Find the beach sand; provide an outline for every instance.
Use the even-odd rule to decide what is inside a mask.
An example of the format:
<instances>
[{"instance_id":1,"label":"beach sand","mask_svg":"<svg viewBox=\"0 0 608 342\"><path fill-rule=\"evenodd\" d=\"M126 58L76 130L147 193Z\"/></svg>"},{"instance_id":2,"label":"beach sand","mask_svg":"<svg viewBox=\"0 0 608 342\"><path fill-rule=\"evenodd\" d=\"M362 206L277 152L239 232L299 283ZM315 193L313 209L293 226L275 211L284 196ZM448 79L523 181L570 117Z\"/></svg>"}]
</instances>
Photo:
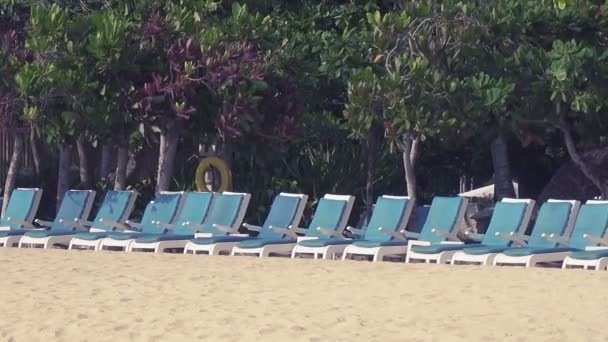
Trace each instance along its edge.
<instances>
[{"instance_id":1,"label":"beach sand","mask_svg":"<svg viewBox=\"0 0 608 342\"><path fill-rule=\"evenodd\" d=\"M375 263L355 261L291 260L282 258L220 257L185 255L47 250L0 249L1 278L0 341L121 341L126 340L149 341L197 340L220 341L608 341L608 272L550 269L497 268L462 266L408 265L401 263Z\"/></svg>"}]
</instances>

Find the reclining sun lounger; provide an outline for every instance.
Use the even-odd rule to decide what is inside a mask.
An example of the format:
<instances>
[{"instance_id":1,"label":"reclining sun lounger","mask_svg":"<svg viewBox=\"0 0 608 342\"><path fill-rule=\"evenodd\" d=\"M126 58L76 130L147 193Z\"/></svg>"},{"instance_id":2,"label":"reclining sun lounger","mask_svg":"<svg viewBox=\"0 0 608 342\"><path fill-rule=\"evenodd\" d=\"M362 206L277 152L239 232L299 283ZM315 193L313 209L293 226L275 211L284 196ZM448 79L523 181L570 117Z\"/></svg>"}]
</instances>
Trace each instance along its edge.
<instances>
[{"instance_id":1,"label":"reclining sun lounger","mask_svg":"<svg viewBox=\"0 0 608 342\"><path fill-rule=\"evenodd\" d=\"M232 255L254 255L262 257L268 256L271 254L290 254L296 243L305 239L311 239L337 237L342 236L342 232L347 223L354 201L354 197L346 195L338 195L326 194L319 202L313 219L308 229L293 227L272 227L274 231L283 235L280 239L275 237L250 239L239 242L232 250ZM305 234L301 237L297 234Z\"/></svg>"},{"instance_id":2,"label":"reclining sun lounger","mask_svg":"<svg viewBox=\"0 0 608 342\"><path fill-rule=\"evenodd\" d=\"M563 260L562 268L577 267L581 267L585 269L594 268L597 270L605 270L608 265L608 240L606 236L608 233L608 201L601 201L591 200L584 204L579 211L573 232L568 242L569 247L575 248L577 250L567 253ZM555 257L554 262L559 257L563 257L563 254Z\"/></svg>"},{"instance_id":3,"label":"reclining sun lounger","mask_svg":"<svg viewBox=\"0 0 608 342\"><path fill-rule=\"evenodd\" d=\"M75 232L69 243L68 249L89 249L98 250L101 239L105 238L108 234L116 229L112 222L116 222L123 225L126 222L132 211L138 194L133 191L108 191L93 221L86 221L82 220L72 222L72 226L82 232Z\"/></svg>"},{"instance_id":4,"label":"reclining sun lounger","mask_svg":"<svg viewBox=\"0 0 608 342\"><path fill-rule=\"evenodd\" d=\"M408 242L405 261L408 263L412 261L423 261L429 263L433 261L444 264L445 260L438 260L444 255L438 255L435 253L428 253L426 249L435 244L444 244L448 245L461 244L463 243L457 239L458 229L464 220L464 216L468 202L468 199L460 197L435 197L432 202L427 218L420 234L416 234L408 233L417 240L410 239Z\"/></svg>"},{"instance_id":5,"label":"reclining sun lounger","mask_svg":"<svg viewBox=\"0 0 608 342\"><path fill-rule=\"evenodd\" d=\"M557 253L562 253L571 251L572 249L568 247L559 247L559 241L568 241L573 229L576 218L579 210L580 202L576 201L554 200L550 200L541 206L530 236L520 235L508 235L503 237L513 242L518 247L512 247L498 254L493 261L493 265L524 265L529 268L540 262L545 262L554 261Z\"/></svg>"},{"instance_id":6,"label":"reclining sun lounger","mask_svg":"<svg viewBox=\"0 0 608 342\"><path fill-rule=\"evenodd\" d=\"M589 217L593 216L593 219L589 218L589 222L584 225L594 226L594 229L590 229L581 236L577 236L580 242L580 246L586 245L583 250L575 251L568 254L563 261L562 268L581 267L585 269L593 268L598 271L608 269L608 201L588 201L586 206L592 206L593 210L593 215L590 214ZM583 207L579 213L579 218L583 213ZM580 241L581 237L584 241Z\"/></svg>"},{"instance_id":7,"label":"reclining sun lounger","mask_svg":"<svg viewBox=\"0 0 608 342\"><path fill-rule=\"evenodd\" d=\"M356 254L374 255L374 261L382 260L382 256L375 252L379 250L372 247L391 246L403 246L404 253L407 245L401 234L396 232L404 230L412 210L412 202L409 197L389 196L384 195L378 198L370 220L367 226L364 230L358 230L351 227L347 227L352 233L361 237L361 239L347 239L343 237L334 237L314 239L300 241L295 247L292 252L292 258L304 254L312 254L315 259L320 255L323 259L332 258L339 254L343 254L343 259L347 259L349 255ZM395 237L395 234L399 234L399 237Z\"/></svg>"},{"instance_id":8,"label":"reclining sun lounger","mask_svg":"<svg viewBox=\"0 0 608 342\"><path fill-rule=\"evenodd\" d=\"M245 223L243 226L250 232L259 232L257 239L270 239L279 238L284 234L274 231L272 227L287 227L298 224L300 220L307 201L307 195L300 194L280 193L274 200L266 220L262 226L255 226ZM215 229L219 229L222 233L231 235L224 235L205 237L200 237L191 241L185 251L185 253L206 253L210 255L218 255L222 253L230 253L233 247L242 241L253 238L247 234L239 234L237 223L243 222L241 217L241 221L237 219L233 225L227 226L223 226L220 224L215 224ZM210 220L206 225L212 225L214 221Z\"/></svg>"},{"instance_id":9,"label":"reclining sun lounger","mask_svg":"<svg viewBox=\"0 0 608 342\"><path fill-rule=\"evenodd\" d=\"M481 244L467 245L461 246L463 250L453 251L449 251L445 252L454 254L449 258L443 260L450 259L453 265L460 263L467 263L487 265L491 265L496 255L512 247L512 241L508 239L503 238L504 236L523 235L528 226L534 207L535 201L528 199L516 199L504 198L501 202L497 203L494 209L490 223L485 234L475 234L467 232L466 235L473 240L479 241Z\"/></svg>"},{"instance_id":10,"label":"reclining sun lounger","mask_svg":"<svg viewBox=\"0 0 608 342\"><path fill-rule=\"evenodd\" d=\"M148 235L158 234L165 231L164 225L173 222L180 213L183 203L183 192L161 192L147 205L140 223L128 221L124 224L117 222L103 222L109 225L114 225L117 231L107 233L107 236L100 241L99 246L99 250L117 250L128 251L134 239Z\"/></svg>"},{"instance_id":11,"label":"reclining sun lounger","mask_svg":"<svg viewBox=\"0 0 608 342\"><path fill-rule=\"evenodd\" d=\"M24 225L31 226L37 212L43 190L36 188L16 188L11 194L5 215L0 221L0 247L10 247L17 245L22 236L25 232Z\"/></svg>"},{"instance_id":12,"label":"reclining sun lounger","mask_svg":"<svg viewBox=\"0 0 608 342\"><path fill-rule=\"evenodd\" d=\"M67 246L74 232L73 223L88 218L94 201L96 191L88 190L71 190L66 192L63 199L54 221L50 222L38 220L34 222L45 228L39 229L32 225L29 226L30 230L25 232L19 242L19 247L33 247L52 248L58 245L63 245Z\"/></svg>"}]
</instances>

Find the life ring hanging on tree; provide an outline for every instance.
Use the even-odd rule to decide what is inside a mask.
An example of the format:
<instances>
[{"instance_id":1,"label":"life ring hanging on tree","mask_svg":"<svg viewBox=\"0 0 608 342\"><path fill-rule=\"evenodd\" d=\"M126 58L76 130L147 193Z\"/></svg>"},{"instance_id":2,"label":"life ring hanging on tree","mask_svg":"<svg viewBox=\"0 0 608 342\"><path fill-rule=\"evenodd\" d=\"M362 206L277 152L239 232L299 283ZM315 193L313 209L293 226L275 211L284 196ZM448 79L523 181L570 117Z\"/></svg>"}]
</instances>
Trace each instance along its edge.
<instances>
[{"instance_id":1,"label":"life ring hanging on tree","mask_svg":"<svg viewBox=\"0 0 608 342\"><path fill-rule=\"evenodd\" d=\"M221 180L220 185L218 192L230 191L232 186L232 177L230 169L225 161L217 157L208 157L201 160L196 170L195 176L195 180L196 186L198 191L205 192L213 192L213 189L209 189L205 181L205 175L207 171L211 171L211 169L216 169L218 172Z\"/></svg>"}]
</instances>

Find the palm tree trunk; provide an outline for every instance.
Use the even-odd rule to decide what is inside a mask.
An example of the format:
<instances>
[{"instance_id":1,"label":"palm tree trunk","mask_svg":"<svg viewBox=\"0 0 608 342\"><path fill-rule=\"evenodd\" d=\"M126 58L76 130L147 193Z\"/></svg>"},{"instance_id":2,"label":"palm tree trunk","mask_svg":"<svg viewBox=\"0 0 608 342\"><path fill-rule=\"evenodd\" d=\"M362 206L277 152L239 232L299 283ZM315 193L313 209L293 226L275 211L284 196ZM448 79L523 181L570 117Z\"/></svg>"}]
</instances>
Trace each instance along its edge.
<instances>
[{"instance_id":1,"label":"palm tree trunk","mask_svg":"<svg viewBox=\"0 0 608 342\"><path fill-rule=\"evenodd\" d=\"M179 133L177 124L173 123L165 132L160 133L160 146L157 179L157 185L156 190L157 192L170 190L171 181L173 176L174 162L178 143Z\"/></svg>"},{"instance_id":2,"label":"palm tree trunk","mask_svg":"<svg viewBox=\"0 0 608 342\"><path fill-rule=\"evenodd\" d=\"M127 167L129 159L129 147L127 138L124 135L120 140L117 151L117 165L116 169L115 176L114 190L126 190L127 180Z\"/></svg>"},{"instance_id":3,"label":"palm tree trunk","mask_svg":"<svg viewBox=\"0 0 608 342\"><path fill-rule=\"evenodd\" d=\"M100 181L106 180L111 170L111 164L113 147L108 141L102 145L101 150L101 155L99 168L98 179Z\"/></svg>"},{"instance_id":4,"label":"palm tree trunk","mask_svg":"<svg viewBox=\"0 0 608 342\"><path fill-rule=\"evenodd\" d=\"M404 142L400 145L402 154L405 175L407 194L412 202L416 204L417 194L417 181L415 171L415 164L418 154L419 144L416 132L406 132L402 137Z\"/></svg>"},{"instance_id":5,"label":"palm tree trunk","mask_svg":"<svg viewBox=\"0 0 608 342\"><path fill-rule=\"evenodd\" d=\"M72 150L72 146L68 144L64 144L60 146L60 151L58 171L57 194L57 200L56 207L58 211L65 193L69 189L70 183L70 173Z\"/></svg>"},{"instance_id":6,"label":"palm tree trunk","mask_svg":"<svg viewBox=\"0 0 608 342\"><path fill-rule=\"evenodd\" d=\"M89 165L88 160L88 153L87 148L86 139L84 135L80 135L77 141L77 149L79 161L79 173L81 186L85 189L91 189L92 186L91 182Z\"/></svg>"},{"instance_id":7,"label":"palm tree trunk","mask_svg":"<svg viewBox=\"0 0 608 342\"><path fill-rule=\"evenodd\" d=\"M40 155L38 145L38 140L36 137L36 129L35 127L31 127L30 134L30 146L32 154L32 157L35 169L35 174L37 181L38 179L39 181L41 172L40 167Z\"/></svg>"},{"instance_id":8,"label":"palm tree trunk","mask_svg":"<svg viewBox=\"0 0 608 342\"><path fill-rule=\"evenodd\" d=\"M366 214L366 219L369 219L371 215L374 201L374 196L373 187L375 179L375 173L378 149L377 146L379 142L379 134L381 127L373 123L368 132L367 137L367 147L366 151L367 155L367 174L365 192Z\"/></svg>"},{"instance_id":9,"label":"palm tree trunk","mask_svg":"<svg viewBox=\"0 0 608 342\"><path fill-rule=\"evenodd\" d=\"M5 182L4 191L4 197L2 205L2 217L5 214L11 194L15 186L18 171L20 167L21 163L23 159L24 149L24 136L19 133L14 133L14 146L12 155L10 163Z\"/></svg>"},{"instance_id":10,"label":"palm tree trunk","mask_svg":"<svg viewBox=\"0 0 608 342\"><path fill-rule=\"evenodd\" d=\"M495 200L499 201L503 198L507 197L511 198L515 197L515 193L512 181L512 177L510 168L510 164L508 156L508 146L503 133L500 132L491 145L491 150L494 172L495 192L494 194Z\"/></svg>"}]
</instances>

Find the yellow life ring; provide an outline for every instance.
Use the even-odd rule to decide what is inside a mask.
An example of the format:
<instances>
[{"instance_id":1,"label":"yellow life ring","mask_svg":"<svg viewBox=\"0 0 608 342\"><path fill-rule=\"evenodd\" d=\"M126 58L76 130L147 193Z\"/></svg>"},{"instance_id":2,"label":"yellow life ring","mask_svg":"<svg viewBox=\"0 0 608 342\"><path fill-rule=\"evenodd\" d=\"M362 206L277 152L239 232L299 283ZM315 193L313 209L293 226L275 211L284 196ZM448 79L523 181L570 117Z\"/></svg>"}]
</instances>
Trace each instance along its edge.
<instances>
[{"instance_id":1,"label":"yellow life ring","mask_svg":"<svg viewBox=\"0 0 608 342\"><path fill-rule=\"evenodd\" d=\"M208 188L205 182L205 173L212 168L215 168L219 172L221 179L220 188L217 190L220 192L226 191L230 191L232 186L232 177L231 172L228 166L225 161L217 157L207 157L199 162L195 175L195 180L196 186L198 191L205 192L211 192L214 190Z\"/></svg>"}]
</instances>

